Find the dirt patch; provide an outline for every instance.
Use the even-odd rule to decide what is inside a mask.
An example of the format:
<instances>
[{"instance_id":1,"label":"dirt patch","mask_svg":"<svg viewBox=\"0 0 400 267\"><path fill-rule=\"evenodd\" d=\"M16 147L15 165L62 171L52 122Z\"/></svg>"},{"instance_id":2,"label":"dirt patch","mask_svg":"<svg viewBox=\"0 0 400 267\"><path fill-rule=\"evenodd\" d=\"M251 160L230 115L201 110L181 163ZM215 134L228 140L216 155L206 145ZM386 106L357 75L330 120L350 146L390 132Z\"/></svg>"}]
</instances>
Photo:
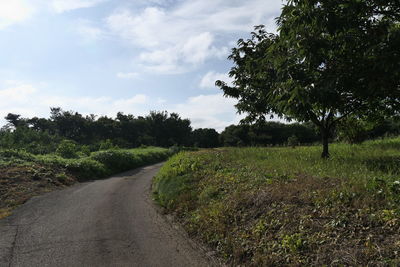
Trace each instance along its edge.
<instances>
[{"instance_id":1,"label":"dirt patch","mask_svg":"<svg viewBox=\"0 0 400 267\"><path fill-rule=\"evenodd\" d=\"M16 165L0 166L0 218L9 215L11 210L17 206L23 204L32 197L38 195L48 192L66 187L76 182L75 178L68 174L63 169L57 168L51 168L43 166L39 164L31 164L33 165L22 166Z\"/></svg>"},{"instance_id":2,"label":"dirt patch","mask_svg":"<svg viewBox=\"0 0 400 267\"><path fill-rule=\"evenodd\" d=\"M265 187L256 192L247 193L241 200L230 200L237 205L232 207L233 221L237 222L244 221L237 225L235 236L249 236L252 241L246 250L237 243L233 252L232 264L240 264L252 262L253 266L266 265L306 265L310 264L316 266L327 264L337 265L364 266L380 266L384 262L399 263L398 255L400 248L400 225L395 216L388 211L372 210L369 205L355 196L350 200L344 197L342 202L336 192L341 192L346 186L341 183L339 179L319 178L300 176L289 181L284 182L280 181Z\"/></svg>"}]
</instances>

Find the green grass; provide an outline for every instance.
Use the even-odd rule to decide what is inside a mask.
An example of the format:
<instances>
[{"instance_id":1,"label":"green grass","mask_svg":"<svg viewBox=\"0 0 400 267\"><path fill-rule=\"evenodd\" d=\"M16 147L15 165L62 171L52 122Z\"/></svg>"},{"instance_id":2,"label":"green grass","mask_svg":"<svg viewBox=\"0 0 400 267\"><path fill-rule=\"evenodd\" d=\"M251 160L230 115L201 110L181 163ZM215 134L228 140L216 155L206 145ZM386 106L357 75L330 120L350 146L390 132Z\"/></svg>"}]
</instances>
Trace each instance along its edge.
<instances>
[{"instance_id":1,"label":"green grass","mask_svg":"<svg viewBox=\"0 0 400 267\"><path fill-rule=\"evenodd\" d=\"M399 264L400 249L400 144L400 138L370 141L361 145L331 144L331 158L327 160L320 160L320 147L276 148L232 148L209 150L175 155L163 167L154 182L155 199L168 211L176 214L190 234L196 236L215 249L232 264L258 265L322 265L327 264L360 265Z\"/></svg>"},{"instance_id":2,"label":"green grass","mask_svg":"<svg viewBox=\"0 0 400 267\"><path fill-rule=\"evenodd\" d=\"M64 158L56 154L35 155L19 150L0 150L0 166L15 165L28 165L34 163L39 163L51 167L51 166L63 168L78 178L79 181L83 181L89 179L103 178L111 175L117 173L165 160L172 154L170 150L164 148L152 147L147 148L127 149L116 149L94 152L93 152L88 156L82 155L78 158Z\"/></svg>"}]
</instances>

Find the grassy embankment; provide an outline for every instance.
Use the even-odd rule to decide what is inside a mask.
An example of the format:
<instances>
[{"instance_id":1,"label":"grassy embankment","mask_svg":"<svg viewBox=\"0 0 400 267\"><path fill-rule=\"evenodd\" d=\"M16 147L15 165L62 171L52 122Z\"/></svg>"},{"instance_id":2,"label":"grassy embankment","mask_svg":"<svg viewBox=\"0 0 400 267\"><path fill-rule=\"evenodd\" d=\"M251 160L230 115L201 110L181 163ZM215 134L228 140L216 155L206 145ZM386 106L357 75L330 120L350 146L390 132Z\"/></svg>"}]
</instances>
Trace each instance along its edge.
<instances>
[{"instance_id":1,"label":"grassy embankment","mask_svg":"<svg viewBox=\"0 0 400 267\"><path fill-rule=\"evenodd\" d=\"M11 210L17 206L25 202L33 196L67 186L71 185L78 181L82 182L90 179L103 178L111 175L117 173L165 160L173 153L169 149L150 147L141 149L118 149L94 152L87 156L82 155L78 158L69 159L63 158L55 154L39 155L30 154L22 151L10 150L0 150L0 219L10 214Z\"/></svg>"},{"instance_id":2,"label":"grassy embankment","mask_svg":"<svg viewBox=\"0 0 400 267\"><path fill-rule=\"evenodd\" d=\"M400 265L400 138L377 141L370 141L360 145L335 144L331 146L332 157L328 160L320 160L320 147L276 148L233 148L209 150L175 155L163 167L154 182L155 199L170 213L174 213L191 235L212 247L231 264L262 266L299 265L351 265L366 266L389 265L393 266Z\"/></svg>"}]
</instances>

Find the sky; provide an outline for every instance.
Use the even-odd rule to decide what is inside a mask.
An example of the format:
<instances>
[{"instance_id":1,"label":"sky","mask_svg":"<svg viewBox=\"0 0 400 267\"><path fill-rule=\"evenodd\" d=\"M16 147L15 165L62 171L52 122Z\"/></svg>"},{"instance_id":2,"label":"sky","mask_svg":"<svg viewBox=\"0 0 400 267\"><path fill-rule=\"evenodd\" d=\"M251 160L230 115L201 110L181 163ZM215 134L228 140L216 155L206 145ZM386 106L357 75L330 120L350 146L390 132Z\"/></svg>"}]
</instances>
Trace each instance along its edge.
<instances>
[{"instance_id":1,"label":"sky","mask_svg":"<svg viewBox=\"0 0 400 267\"><path fill-rule=\"evenodd\" d=\"M190 118L193 128L214 128L220 131L229 125L238 123L241 117L234 107L237 100L224 97L221 90L214 85L216 80L232 81L227 74L233 65L227 58L239 38L249 38L254 26L264 24L269 32L276 32L275 18L279 15L282 4L280 0L71 0L0 0L0 126L5 123L4 118L9 112L28 117L49 117L50 107L60 107L65 110L72 110L84 114L115 116L118 111L137 116L147 115L151 110L177 112L184 118Z\"/></svg>"}]
</instances>

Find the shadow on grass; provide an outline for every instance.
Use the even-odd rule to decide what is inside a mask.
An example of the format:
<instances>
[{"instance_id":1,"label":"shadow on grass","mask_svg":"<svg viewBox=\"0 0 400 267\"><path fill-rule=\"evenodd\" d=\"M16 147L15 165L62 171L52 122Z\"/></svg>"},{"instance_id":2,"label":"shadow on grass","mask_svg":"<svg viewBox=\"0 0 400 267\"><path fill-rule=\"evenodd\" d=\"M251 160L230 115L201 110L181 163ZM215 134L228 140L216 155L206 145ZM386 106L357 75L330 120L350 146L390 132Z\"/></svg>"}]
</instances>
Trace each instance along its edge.
<instances>
[{"instance_id":1,"label":"shadow on grass","mask_svg":"<svg viewBox=\"0 0 400 267\"><path fill-rule=\"evenodd\" d=\"M377 157L369 159L364 162L369 170L374 171L379 171L390 174L400 174L400 156L380 156L382 157Z\"/></svg>"}]
</instances>

